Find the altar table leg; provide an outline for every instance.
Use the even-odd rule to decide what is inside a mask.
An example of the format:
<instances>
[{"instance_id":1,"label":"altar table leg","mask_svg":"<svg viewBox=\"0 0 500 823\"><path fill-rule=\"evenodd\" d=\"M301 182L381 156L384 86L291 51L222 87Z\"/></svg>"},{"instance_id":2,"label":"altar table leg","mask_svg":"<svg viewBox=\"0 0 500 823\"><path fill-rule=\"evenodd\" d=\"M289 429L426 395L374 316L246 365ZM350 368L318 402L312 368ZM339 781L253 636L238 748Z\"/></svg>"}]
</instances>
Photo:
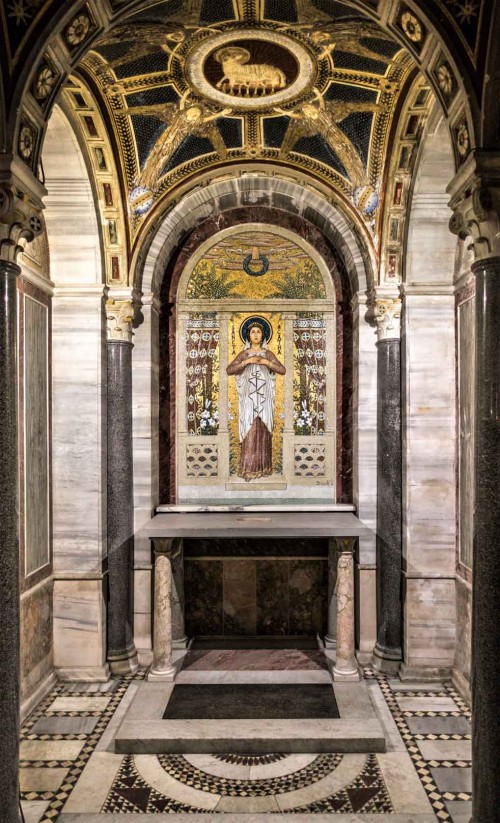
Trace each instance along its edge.
<instances>
[{"instance_id":1,"label":"altar table leg","mask_svg":"<svg viewBox=\"0 0 500 823\"><path fill-rule=\"evenodd\" d=\"M338 539L337 544L338 557L337 572L337 635L336 660L333 672L333 681L360 681L360 674L355 655L355 614L354 591L354 564L353 557L355 545L355 539Z\"/></svg>"},{"instance_id":2,"label":"altar table leg","mask_svg":"<svg viewBox=\"0 0 500 823\"><path fill-rule=\"evenodd\" d=\"M166 554L156 553L154 568L154 621L153 644L153 662L148 675L148 681L174 681L176 670L172 663L172 569L170 555Z\"/></svg>"},{"instance_id":3,"label":"altar table leg","mask_svg":"<svg viewBox=\"0 0 500 823\"><path fill-rule=\"evenodd\" d=\"M337 644L337 593L336 589L337 577L337 552L335 540L329 539L328 564L328 605L327 634L325 637L325 647L331 649L335 649Z\"/></svg>"}]
</instances>

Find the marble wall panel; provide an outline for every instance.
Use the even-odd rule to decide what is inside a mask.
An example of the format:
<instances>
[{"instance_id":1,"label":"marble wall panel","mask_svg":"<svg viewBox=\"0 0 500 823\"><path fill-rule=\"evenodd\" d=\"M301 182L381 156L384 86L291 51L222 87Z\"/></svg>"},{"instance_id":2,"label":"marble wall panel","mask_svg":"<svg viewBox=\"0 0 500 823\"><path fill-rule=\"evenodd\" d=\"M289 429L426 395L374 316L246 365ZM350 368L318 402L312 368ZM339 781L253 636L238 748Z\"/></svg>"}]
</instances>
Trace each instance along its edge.
<instances>
[{"instance_id":1,"label":"marble wall panel","mask_svg":"<svg viewBox=\"0 0 500 823\"><path fill-rule=\"evenodd\" d=\"M255 635L257 628L256 570L255 560L239 558L226 558L223 562L223 630L225 635Z\"/></svg>"},{"instance_id":2,"label":"marble wall panel","mask_svg":"<svg viewBox=\"0 0 500 823\"><path fill-rule=\"evenodd\" d=\"M412 670L419 669L444 669L451 672L453 666L456 641L456 599L454 578L447 579L409 578L406 582L406 593L404 610L405 616L404 656L405 666Z\"/></svg>"},{"instance_id":3,"label":"marble wall panel","mask_svg":"<svg viewBox=\"0 0 500 823\"><path fill-rule=\"evenodd\" d=\"M98 571L106 551L106 444L105 429L106 407L104 310L102 288L76 295L56 295L53 304L53 459L54 571L91 572Z\"/></svg>"},{"instance_id":4,"label":"marble wall panel","mask_svg":"<svg viewBox=\"0 0 500 823\"><path fill-rule=\"evenodd\" d=\"M459 369L459 531L459 561L468 568L472 569L474 490L474 393L475 371L475 299L471 299L458 307L458 347Z\"/></svg>"},{"instance_id":5,"label":"marble wall panel","mask_svg":"<svg viewBox=\"0 0 500 823\"><path fill-rule=\"evenodd\" d=\"M459 683L461 678L468 684L470 684L471 672L471 633L472 611L472 589L471 584L457 576L456 583L456 604L457 638L454 666L459 675Z\"/></svg>"},{"instance_id":6,"label":"marble wall panel","mask_svg":"<svg viewBox=\"0 0 500 823\"><path fill-rule=\"evenodd\" d=\"M30 574L50 563L49 483L48 354L48 307L24 294L24 315L23 319L24 339L24 373L23 392L24 414L24 518L25 576Z\"/></svg>"},{"instance_id":7,"label":"marble wall panel","mask_svg":"<svg viewBox=\"0 0 500 823\"><path fill-rule=\"evenodd\" d=\"M53 617L53 582L51 577L21 596L20 613L21 671L21 702L27 700L53 669L52 623Z\"/></svg>"},{"instance_id":8,"label":"marble wall panel","mask_svg":"<svg viewBox=\"0 0 500 823\"><path fill-rule=\"evenodd\" d=\"M455 566L456 501L456 433L455 378L454 300L452 295L423 295L407 294L405 300L403 347L404 356L403 385L403 474L404 494L403 517L403 552L406 571L411 574L453 574Z\"/></svg>"},{"instance_id":9,"label":"marble wall panel","mask_svg":"<svg viewBox=\"0 0 500 823\"><path fill-rule=\"evenodd\" d=\"M312 559L302 560L296 559L287 561L288 566L289 606L289 635L310 635L318 633L325 634L326 628L328 572L326 561L321 559Z\"/></svg>"},{"instance_id":10,"label":"marble wall panel","mask_svg":"<svg viewBox=\"0 0 500 823\"><path fill-rule=\"evenodd\" d=\"M355 563L356 599L357 608L356 625L356 647L362 654L371 655L373 651L377 637L376 614L376 568L364 568Z\"/></svg>"},{"instance_id":11,"label":"marble wall panel","mask_svg":"<svg viewBox=\"0 0 500 823\"><path fill-rule=\"evenodd\" d=\"M223 560L197 560L185 559L185 583L186 601L185 622L187 635L222 635L224 630L223 621Z\"/></svg>"},{"instance_id":12,"label":"marble wall panel","mask_svg":"<svg viewBox=\"0 0 500 823\"><path fill-rule=\"evenodd\" d=\"M186 635L218 635L233 636L256 635L312 635L325 632L327 601L327 559L323 557L310 558L260 557L208 559L197 556L185 558Z\"/></svg>"},{"instance_id":13,"label":"marble wall panel","mask_svg":"<svg viewBox=\"0 0 500 823\"><path fill-rule=\"evenodd\" d=\"M103 579L55 579L54 584L54 662L60 676L67 679L75 679L102 678L106 672L106 630Z\"/></svg>"},{"instance_id":14,"label":"marble wall panel","mask_svg":"<svg viewBox=\"0 0 500 823\"><path fill-rule=\"evenodd\" d=\"M286 635L288 630L289 595L288 580L288 563L280 559L261 559L256 561L256 604L257 622L256 633L260 635Z\"/></svg>"}]
</instances>

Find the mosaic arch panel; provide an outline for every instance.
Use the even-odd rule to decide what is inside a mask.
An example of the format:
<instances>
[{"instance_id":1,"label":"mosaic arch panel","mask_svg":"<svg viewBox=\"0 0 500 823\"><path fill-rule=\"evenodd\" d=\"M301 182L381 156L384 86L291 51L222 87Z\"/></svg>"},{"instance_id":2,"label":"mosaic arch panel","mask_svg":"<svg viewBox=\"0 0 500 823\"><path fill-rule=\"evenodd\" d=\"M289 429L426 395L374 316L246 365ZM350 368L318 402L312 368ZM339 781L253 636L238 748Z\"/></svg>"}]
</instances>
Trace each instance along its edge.
<instances>
[{"instance_id":1,"label":"mosaic arch panel","mask_svg":"<svg viewBox=\"0 0 500 823\"><path fill-rule=\"evenodd\" d=\"M248 224L223 230L205 242L192 257L181 276L178 289L177 384L176 410L177 502L211 504L314 501L335 502L335 362L335 306L332 281L325 262L309 244L291 231L262 224Z\"/></svg>"}]
</instances>

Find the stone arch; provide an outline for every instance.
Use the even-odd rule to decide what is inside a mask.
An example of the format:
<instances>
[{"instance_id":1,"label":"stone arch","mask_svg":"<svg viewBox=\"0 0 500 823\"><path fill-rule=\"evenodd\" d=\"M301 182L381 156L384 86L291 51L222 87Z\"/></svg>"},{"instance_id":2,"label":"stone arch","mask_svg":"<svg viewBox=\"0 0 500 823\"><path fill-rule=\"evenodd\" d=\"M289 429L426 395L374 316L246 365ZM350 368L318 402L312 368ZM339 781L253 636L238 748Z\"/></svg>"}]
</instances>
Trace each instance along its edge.
<instances>
[{"instance_id":1,"label":"stone arch","mask_svg":"<svg viewBox=\"0 0 500 823\"><path fill-rule=\"evenodd\" d=\"M200 223L212 216L230 209L255 205L266 206L299 216L318 228L342 256L349 275L352 293L369 290L373 284L375 264L373 257L343 212L317 193L289 179L282 179L261 173L255 173L238 177L216 181L189 193L170 211L159 225L150 241L143 264L136 256L135 267L135 287L147 294L159 294L164 273L169 260L178 243Z\"/></svg>"},{"instance_id":2,"label":"stone arch","mask_svg":"<svg viewBox=\"0 0 500 823\"><path fill-rule=\"evenodd\" d=\"M76 667L102 678L106 671L104 575L101 562L106 556L106 412L105 323L104 298L106 291L98 216L91 183L84 156L70 122L60 107L55 107L50 119L44 155L47 195L45 213L51 265L50 274L53 285L52 310L52 372L53 376L52 431L53 549L56 577L54 584L54 664L62 678ZM90 637L82 638L77 628L82 607L86 612ZM64 572L73 568L77 562L82 577L78 581L64 579ZM75 398L78 398L78 426L75 426Z\"/></svg>"},{"instance_id":3,"label":"stone arch","mask_svg":"<svg viewBox=\"0 0 500 823\"><path fill-rule=\"evenodd\" d=\"M405 247L406 261L402 290L404 297L402 324L403 450L403 563L405 583L405 612L404 659L409 676L419 666L451 670L454 662L455 634L456 495L456 394L455 351L455 299L453 285L457 244L448 227L450 215L446 186L453 173L454 159L448 129L439 115L431 125L422 151L409 206L408 228ZM424 624L415 618L415 604L421 602L424 590L431 606ZM432 632L432 658L423 651Z\"/></svg>"}]
</instances>

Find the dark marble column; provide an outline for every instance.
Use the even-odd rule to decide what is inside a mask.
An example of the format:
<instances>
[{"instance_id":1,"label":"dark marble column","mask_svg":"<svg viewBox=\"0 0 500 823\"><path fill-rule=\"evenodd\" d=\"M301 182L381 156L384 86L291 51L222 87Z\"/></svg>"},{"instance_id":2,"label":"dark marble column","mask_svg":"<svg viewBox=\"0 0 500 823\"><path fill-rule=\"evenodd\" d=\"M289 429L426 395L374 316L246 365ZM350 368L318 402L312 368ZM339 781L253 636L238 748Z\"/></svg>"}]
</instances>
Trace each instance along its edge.
<instances>
[{"instance_id":1,"label":"dark marble column","mask_svg":"<svg viewBox=\"0 0 500 823\"><path fill-rule=\"evenodd\" d=\"M394 674L398 672L402 659L402 467L401 390L401 345L399 337L400 301L396 300L386 305L388 301L380 301L384 308L382 315L383 322L379 324L379 339L377 343L377 536L377 640L374 651L373 665L376 670ZM388 320L392 327L387 325Z\"/></svg>"},{"instance_id":2,"label":"dark marble column","mask_svg":"<svg viewBox=\"0 0 500 823\"><path fill-rule=\"evenodd\" d=\"M476 281L476 335L475 414L475 491L473 557L472 636L472 723L473 823L497 823L500 811L500 514L500 347L499 340L500 318L500 256L492 259L476 262L472 267Z\"/></svg>"},{"instance_id":3,"label":"dark marble column","mask_svg":"<svg viewBox=\"0 0 500 823\"><path fill-rule=\"evenodd\" d=\"M107 658L113 673L126 673L137 669L137 658L131 626L132 622L131 594L133 552L133 466L132 443L132 361L131 322L133 314L132 304L128 301L118 303L108 300L107 383L107 511L108 575Z\"/></svg>"},{"instance_id":4,"label":"dark marble column","mask_svg":"<svg viewBox=\"0 0 500 823\"><path fill-rule=\"evenodd\" d=\"M0 260L0 364L2 379L0 391L0 450L1 460L0 483L0 593L1 615L0 646L1 676L0 681L0 744L2 752L0 774L0 795L1 819L7 823L16 823L19 819L19 784L18 780L19 750L20 633L19 552L18 466L17 349L17 300L16 279L21 270L15 263Z\"/></svg>"}]
</instances>

